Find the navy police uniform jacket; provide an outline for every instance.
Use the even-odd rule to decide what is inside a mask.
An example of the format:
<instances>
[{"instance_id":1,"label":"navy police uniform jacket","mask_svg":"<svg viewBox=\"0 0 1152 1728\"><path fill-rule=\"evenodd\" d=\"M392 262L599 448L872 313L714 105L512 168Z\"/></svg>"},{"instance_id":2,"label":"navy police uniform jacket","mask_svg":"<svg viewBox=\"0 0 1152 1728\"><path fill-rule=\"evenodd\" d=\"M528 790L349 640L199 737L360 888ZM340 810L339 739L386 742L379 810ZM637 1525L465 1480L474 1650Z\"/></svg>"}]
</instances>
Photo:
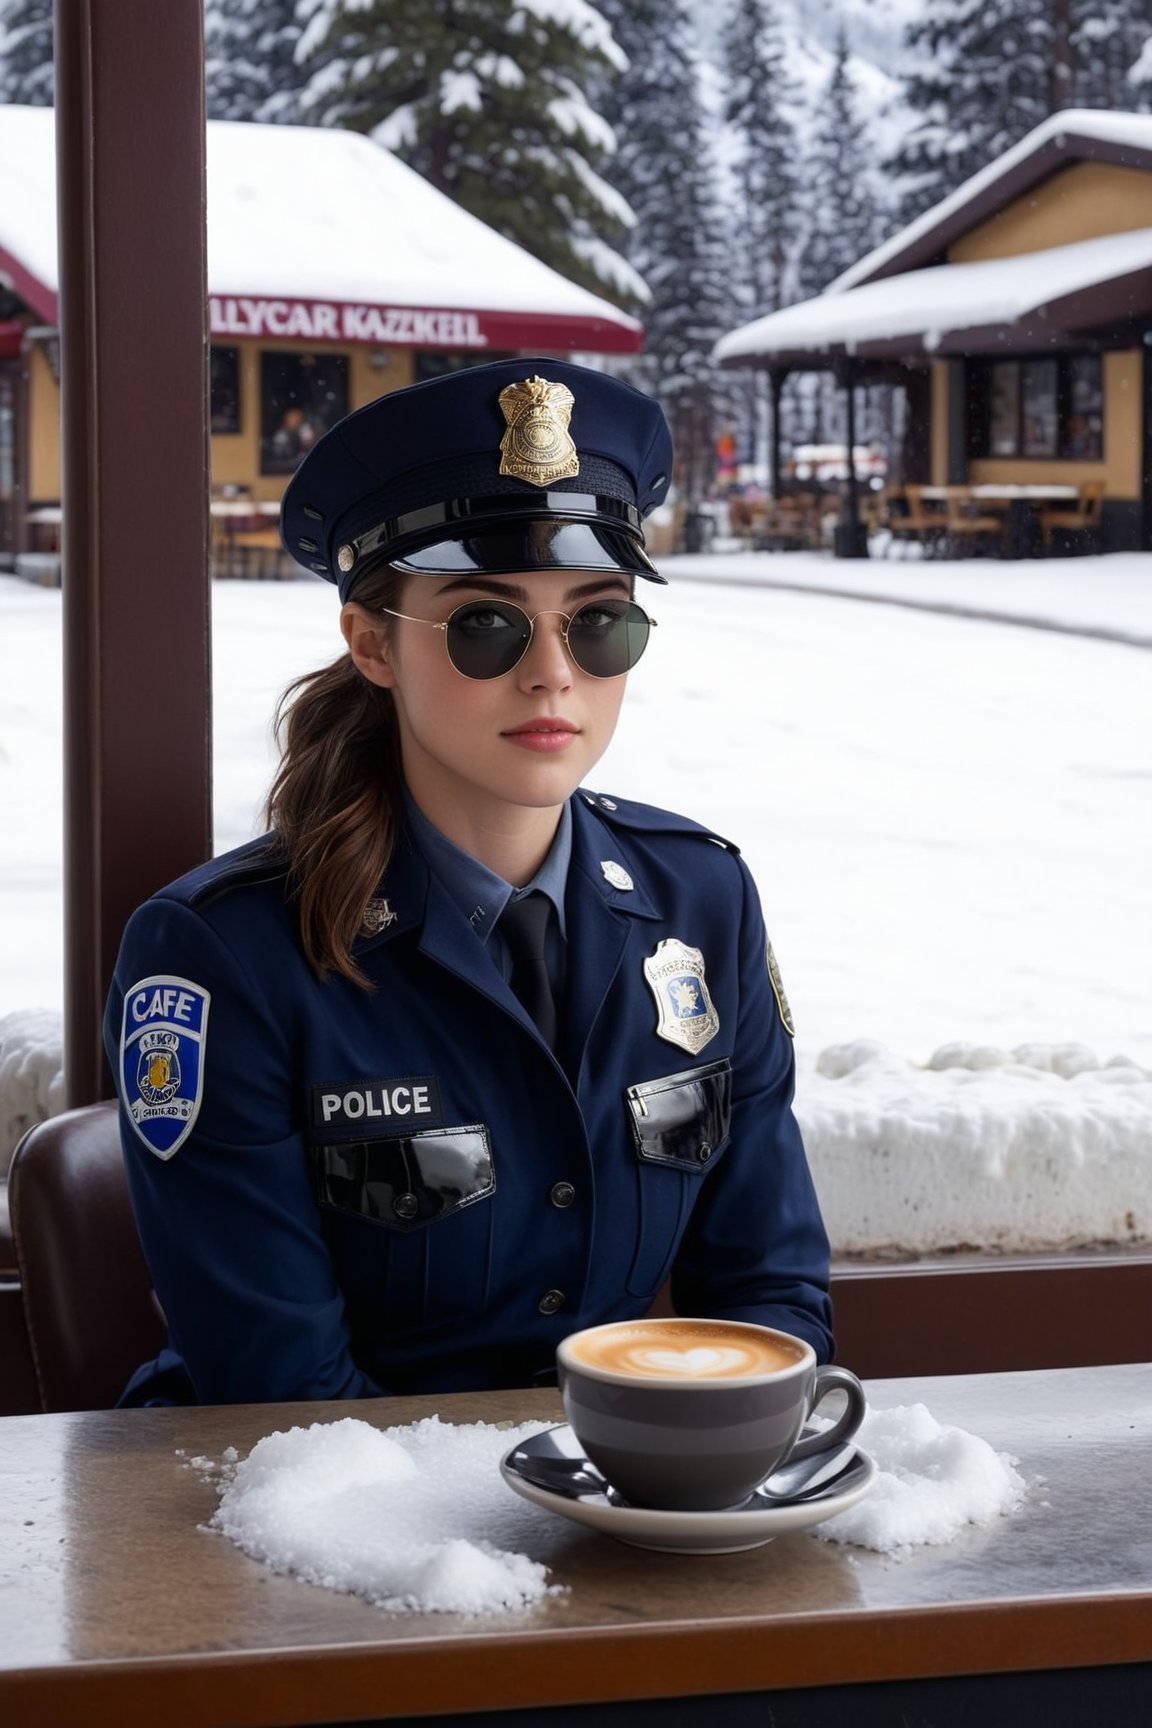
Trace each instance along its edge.
<instances>
[{"instance_id":1,"label":"navy police uniform jacket","mask_svg":"<svg viewBox=\"0 0 1152 1728\"><path fill-rule=\"evenodd\" d=\"M121 1097L122 1136L134 1209L172 1347L135 1379L128 1401L254 1402L432 1392L529 1383L552 1368L557 1341L579 1327L644 1314L669 1276L677 1312L766 1323L801 1336L829 1357L828 1246L791 1105L794 1058L754 884L737 850L682 817L580 791L573 798L573 848L566 893L567 969L561 1049L550 1051L457 906L403 835L379 892L382 928L355 950L372 993L334 975L320 982L304 957L285 871L263 838L195 870L140 907L126 929L106 1016L106 1041Z\"/></svg>"}]
</instances>

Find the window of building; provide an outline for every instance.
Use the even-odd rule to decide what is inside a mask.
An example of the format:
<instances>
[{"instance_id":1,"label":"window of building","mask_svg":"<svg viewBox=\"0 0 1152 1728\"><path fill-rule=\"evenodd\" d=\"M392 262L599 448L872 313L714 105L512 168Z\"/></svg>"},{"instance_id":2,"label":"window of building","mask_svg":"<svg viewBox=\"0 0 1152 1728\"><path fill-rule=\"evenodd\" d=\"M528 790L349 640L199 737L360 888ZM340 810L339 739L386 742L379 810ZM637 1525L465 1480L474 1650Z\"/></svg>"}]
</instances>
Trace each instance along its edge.
<instances>
[{"instance_id":1,"label":"window of building","mask_svg":"<svg viewBox=\"0 0 1152 1728\"><path fill-rule=\"evenodd\" d=\"M1080 355L973 363L969 370L970 455L974 457L1017 457L1066 460L1101 460L1103 456L1103 371L1101 355Z\"/></svg>"},{"instance_id":2,"label":"window of building","mask_svg":"<svg viewBox=\"0 0 1152 1728\"><path fill-rule=\"evenodd\" d=\"M1071 356L1067 363L1067 414L1064 429L1064 454L1070 458L1100 459L1103 454L1103 381L1101 360L1099 355Z\"/></svg>"},{"instance_id":3,"label":"window of building","mask_svg":"<svg viewBox=\"0 0 1152 1728\"><path fill-rule=\"evenodd\" d=\"M1015 362L993 364L988 369L988 386L987 407L989 418L987 445L987 453L994 456L1011 456L1018 453L1020 406L1020 368Z\"/></svg>"},{"instance_id":4,"label":"window of building","mask_svg":"<svg viewBox=\"0 0 1152 1728\"><path fill-rule=\"evenodd\" d=\"M510 352L484 350L476 352L457 352L449 353L433 350L422 350L414 353L414 382L422 382L456 371L513 357Z\"/></svg>"},{"instance_id":5,"label":"window of building","mask_svg":"<svg viewBox=\"0 0 1152 1728\"><path fill-rule=\"evenodd\" d=\"M1021 433L1019 454L1026 457L1057 457L1059 446L1058 370L1056 360L1034 360L1021 363Z\"/></svg>"},{"instance_id":6,"label":"window of building","mask_svg":"<svg viewBox=\"0 0 1152 1728\"><path fill-rule=\"evenodd\" d=\"M239 364L239 350L235 347L225 347L213 345L210 350L210 427L212 434L238 434L240 430Z\"/></svg>"},{"instance_id":7,"label":"window of building","mask_svg":"<svg viewBox=\"0 0 1152 1728\"><path fill-rule=\"evenodd\" d=\"M336 353L302 353L266 351L261 354L261 473L267 475L290 475L316 440L348 412L348 356Z\"/></svg>"}]
</instances>

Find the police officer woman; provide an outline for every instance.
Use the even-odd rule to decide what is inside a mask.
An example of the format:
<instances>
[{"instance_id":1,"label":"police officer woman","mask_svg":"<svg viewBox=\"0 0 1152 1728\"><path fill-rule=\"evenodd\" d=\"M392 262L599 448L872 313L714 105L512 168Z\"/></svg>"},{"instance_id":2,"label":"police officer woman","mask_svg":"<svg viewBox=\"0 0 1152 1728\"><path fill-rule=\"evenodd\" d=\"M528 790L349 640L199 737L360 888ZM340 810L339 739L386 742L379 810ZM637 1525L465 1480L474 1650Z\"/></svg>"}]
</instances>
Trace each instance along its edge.
<instances>
[{"instance_id":1,"label":"police officer woman","mask_svg":"<svg viewBox=\"0 0 1152 1728\"><path fill-rule=\"evenodd\" d=\"M620 381L564 362L512 360L465 370L383 397L339 423L309 452L285 493L281 532L294 558L339 587L347 653L290 687L282 714L283 758L269 801L270 833L174 882L137 911L126 930L105 1021L134 1208L171 1345L135 1376L124 1402L226 1402L334 1398L525 1384L548 1377L558 1340L577 1327L644 1314L668 1277L677 1311L780 1326L830 1355L827 1243L793 1115L791 1027L752 881L735 847L685 818L586 790L653 622L633 597L636 578L662 582L644 549L641 520L668 490L671 443L658 405Z\"/></svg>"}]
</instances>

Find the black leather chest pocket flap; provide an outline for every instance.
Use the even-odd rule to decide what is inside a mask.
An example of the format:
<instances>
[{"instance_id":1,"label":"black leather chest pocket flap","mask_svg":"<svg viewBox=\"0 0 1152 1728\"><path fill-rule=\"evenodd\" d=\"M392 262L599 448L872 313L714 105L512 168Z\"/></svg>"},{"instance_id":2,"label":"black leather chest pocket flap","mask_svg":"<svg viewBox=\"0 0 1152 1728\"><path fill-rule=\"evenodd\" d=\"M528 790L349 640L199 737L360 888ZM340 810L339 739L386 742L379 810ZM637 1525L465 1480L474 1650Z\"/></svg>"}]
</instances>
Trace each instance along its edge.
<instances>
[{"instance_id":1,"label":"black leather chest pocket flap","mask_svg":"<svg viewBox=\"0 0 1152 1728\"><path fill-rule=\"evenodd\" d=\"M495 1174L487 1126L481 1125L429 1129L409 1135L348 1142L312 1144L313 1166L317 1201L321 1206L352 1214L394 1231L410 1232L440 1220L490 1196L495 1190Z\"/></svg>"},{"instance_id":2,"label":"black leather chest pocket flap","mask_svg":"<svg viewBox=\"0 0 1152 1728\"><path fill-rule=\"evenodd\" d=\"M706 1170L729 1137L731 1104L731 1065L725 1059L627 1088L626 1094L638 1155L645 1161L699 1174Z\"/></svg>"}]
</instances>

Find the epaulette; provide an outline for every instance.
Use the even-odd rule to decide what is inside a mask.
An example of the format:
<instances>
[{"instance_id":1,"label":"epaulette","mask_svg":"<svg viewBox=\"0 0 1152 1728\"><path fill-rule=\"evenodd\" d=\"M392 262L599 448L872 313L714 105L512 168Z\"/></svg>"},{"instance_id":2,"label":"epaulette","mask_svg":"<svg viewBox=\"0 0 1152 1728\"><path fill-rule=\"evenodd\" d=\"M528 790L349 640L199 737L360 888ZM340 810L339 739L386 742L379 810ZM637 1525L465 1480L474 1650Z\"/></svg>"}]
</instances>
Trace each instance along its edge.
<instances>
[{"instance_id":1,"label":"epaulette","mask_svg":"<svg viewBox=\"0 0 1152 1728\"><path fill-rule=\"evenodd\" d=\"M190 907L201 908L236 888L288 877L289 867L275 833L269 833L258 837L197 867L163 889L164 897L176 899Z\"/></svg>"},{"instance_id":2,"label":"epaulette","mask_svg":"<svg viewBox=\"0 0 1152 1728\"><path fill-rule=\"evenodd\" d=\"M663 809L594 792L581 788L578 795L589 808L611 825L628 830L655 833L674 833L701 837L735 854L741 853L739 846L709 828L681 815Z\"/></svg>"}]
</instances>

